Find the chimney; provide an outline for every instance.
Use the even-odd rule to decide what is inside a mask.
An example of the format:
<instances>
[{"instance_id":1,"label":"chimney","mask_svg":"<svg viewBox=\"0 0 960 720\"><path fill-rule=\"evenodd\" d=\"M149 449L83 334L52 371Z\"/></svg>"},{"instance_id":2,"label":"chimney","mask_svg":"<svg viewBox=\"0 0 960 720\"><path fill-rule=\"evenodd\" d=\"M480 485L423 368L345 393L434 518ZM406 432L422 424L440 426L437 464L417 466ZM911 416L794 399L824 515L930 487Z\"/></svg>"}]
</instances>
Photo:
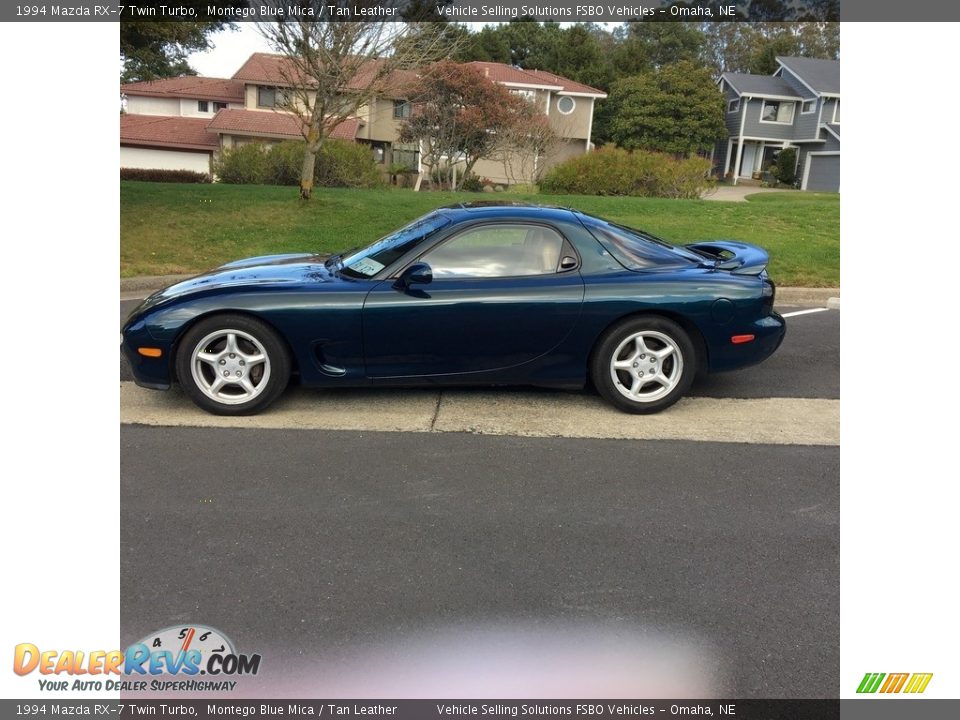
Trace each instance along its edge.
<instances>
[{"instance_id":1,"label":"chimney","mask_svg":"<svg viewBox=\"0 0 960 720\"><path fill-rule=\"evenodd\" d=\"M485 66L484 69L484 73L486 78L489 78L489 68Z\"/></svg>"}]
</instances>

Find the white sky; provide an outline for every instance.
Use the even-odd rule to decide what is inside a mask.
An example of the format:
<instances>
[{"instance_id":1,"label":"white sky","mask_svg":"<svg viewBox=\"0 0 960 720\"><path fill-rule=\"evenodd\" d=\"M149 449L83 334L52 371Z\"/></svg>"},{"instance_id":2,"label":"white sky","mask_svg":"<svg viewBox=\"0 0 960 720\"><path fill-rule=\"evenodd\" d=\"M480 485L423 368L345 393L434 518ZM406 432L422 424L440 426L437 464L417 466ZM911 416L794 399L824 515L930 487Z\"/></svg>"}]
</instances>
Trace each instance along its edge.
<instances>
[{"instance_id":1,"label":"white sky","mask_svg":"<svg viewBox=\"0 0 960 720\"><path fill-rule=\"evenodd\" d=\"M238 22L236 31L228 29L211 36L212 49L204 52L192 53L188 58L189 63L201 76L227 78L231 77L254 52L272 52L273 50L257 30L257 24L252 22ZM468 26L472 25L479 26L498 23L459 23ZM599 23L611 27L621 23ZM561 27L577 23L560 23Z\"/></svg>"},{"instance_id":2,"label":"white sky","mask_svg":"<svg viewBox=\"0 0 960 720\"><path fill-rule=\"evenodd\" d=\"M188 59L190 65L201 75L211 77L230 78L254 52L271 52L272 49L258 31L256 23L242 22L237 24L238 30L224 30L211 37L212 50L191 54Z\"/></svg>"}]
</instances>

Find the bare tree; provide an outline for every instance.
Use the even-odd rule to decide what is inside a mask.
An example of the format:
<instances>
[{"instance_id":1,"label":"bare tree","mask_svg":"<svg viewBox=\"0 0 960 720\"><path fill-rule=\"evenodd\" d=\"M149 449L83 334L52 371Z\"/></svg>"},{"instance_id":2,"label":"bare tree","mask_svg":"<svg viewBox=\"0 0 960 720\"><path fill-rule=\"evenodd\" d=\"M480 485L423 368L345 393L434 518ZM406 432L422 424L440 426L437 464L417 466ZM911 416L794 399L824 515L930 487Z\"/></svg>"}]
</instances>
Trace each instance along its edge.
<instances>
[{"instance_id":1,"label":"bare tree","mask_svg":"<svg viewBox=\"0 0 960 720\"><path fill-rule=\"evenodd\" d=\"M370 20L344 22L344 17L361 17L359 11L382 5L372 0L310 0L297 5L313 8L312 16L305 14L259 25L260 32L283 58L276 64L275 71L278 78L277 107L302 118L301 129L306 145L300 183L300 195L304 200L311 198L316 157L324 142L336 128L388 90L395 92L416 81L416 69L449 54L452 50L449 37L423 28L420 23ZM289 8L292 3L281 0L268 0L267 5Z\"/></svg>"},{"instance_id":2,"label":"bare tree","mask_svg":"<svg viewBox=\"0 0 960 720\"><path fill-rule=\"evenodd\" d=\"M568 137L574 137L572 121L566 118L549 117L542 113L537 113L520 123L514 124L499 135L500 143L492 159L503 164L505 176L510 184L537 184L543 176L559 159Z\"/></svg>"}]
</instances>

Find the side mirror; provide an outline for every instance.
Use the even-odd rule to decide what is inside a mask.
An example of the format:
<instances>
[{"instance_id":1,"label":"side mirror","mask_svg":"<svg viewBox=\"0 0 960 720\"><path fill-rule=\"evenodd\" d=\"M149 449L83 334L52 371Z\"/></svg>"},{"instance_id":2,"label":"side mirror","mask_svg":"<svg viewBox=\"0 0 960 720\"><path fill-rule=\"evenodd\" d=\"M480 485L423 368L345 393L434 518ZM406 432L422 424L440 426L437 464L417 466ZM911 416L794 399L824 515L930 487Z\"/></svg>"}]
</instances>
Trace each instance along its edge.
<instances>
[{"instance_id":1,"label":"side mirror","mask_svg":"<svg viewBox=\"0 0 960 720\"><path fill-rule=\"evenodd\" d=\"M394 283L393 287L399 290L407 290L411 285L418 284L428 284L432 282L433 276L432 270L428 263L421 262L417 262L406 268L400 275Z\"/></svg>"}]
</instances>

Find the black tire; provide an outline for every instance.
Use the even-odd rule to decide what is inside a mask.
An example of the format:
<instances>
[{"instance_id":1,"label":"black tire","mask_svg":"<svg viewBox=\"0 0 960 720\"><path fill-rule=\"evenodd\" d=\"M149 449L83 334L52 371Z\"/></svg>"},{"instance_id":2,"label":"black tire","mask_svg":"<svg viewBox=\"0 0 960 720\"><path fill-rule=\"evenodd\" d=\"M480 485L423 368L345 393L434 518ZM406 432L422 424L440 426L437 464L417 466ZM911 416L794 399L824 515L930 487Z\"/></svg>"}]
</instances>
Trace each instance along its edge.
<instances>
[{"instance_id":1,"label":"black tire","mask_svg":"<svg viewBox=\"0 0 960 720\"><path fill-rule=\"evenodd\" d=\"M190 328L179 343L176 358L177 377L184 390L195 404L212 414L233 416L255 414L265 409L281 395L289 382L291 371L290 357L285 343L271 327L258 319L243 315L223 314L203 319ZM232 335L233 345L228 345Z\"/></svg>"},{"instance_id":2,"label":"black tire","mask_svg":"<svg viewBox=\"0 0 960 720\"><path fill-rule=\"evenodd\" d=\"M622 321L607 330L597 343L590 362L590 375L594 385L603 398L622 411L638 414L649 414L658 412L677 402L689 389L697 370L697 360L694 345L685 331L676 322L657 316L641 316ZM612 366L615 361L628 367L615 370ZM635 340L639 334L642 338L642 349Z\"/></svg>"}]
</instances>

